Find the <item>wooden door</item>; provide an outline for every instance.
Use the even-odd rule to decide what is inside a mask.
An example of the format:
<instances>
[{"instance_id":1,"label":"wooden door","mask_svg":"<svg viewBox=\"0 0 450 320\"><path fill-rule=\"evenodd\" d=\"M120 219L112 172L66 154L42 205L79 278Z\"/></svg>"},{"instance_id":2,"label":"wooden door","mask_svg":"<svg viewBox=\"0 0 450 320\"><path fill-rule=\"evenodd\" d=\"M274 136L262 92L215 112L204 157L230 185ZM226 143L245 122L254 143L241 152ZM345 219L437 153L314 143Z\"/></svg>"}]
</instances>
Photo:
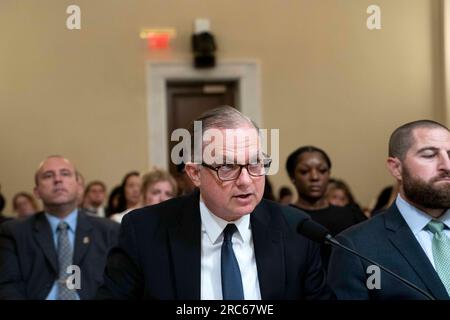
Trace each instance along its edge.
<instances>
[{"instance_id":1,"label":"wooden door","mask_svg":"<svg viewBox=\"0 0 450 320\"><path fill-rule=\"evenodd\" d=\"M222 105L227 105L239 108L237 104L237 81L230 81L186 82L173 81L167 83L167 92L168 110L167 114L168 126L168 138L169 152L168 156L169 162L168 166L171 173L176 174L176 167L170 159L170 154L172 147L178 143L170 141L171 134L175 129L180 128L188 129L193 120L194 120L207 110L215 108Z\"/></svg>"}]
</instances>

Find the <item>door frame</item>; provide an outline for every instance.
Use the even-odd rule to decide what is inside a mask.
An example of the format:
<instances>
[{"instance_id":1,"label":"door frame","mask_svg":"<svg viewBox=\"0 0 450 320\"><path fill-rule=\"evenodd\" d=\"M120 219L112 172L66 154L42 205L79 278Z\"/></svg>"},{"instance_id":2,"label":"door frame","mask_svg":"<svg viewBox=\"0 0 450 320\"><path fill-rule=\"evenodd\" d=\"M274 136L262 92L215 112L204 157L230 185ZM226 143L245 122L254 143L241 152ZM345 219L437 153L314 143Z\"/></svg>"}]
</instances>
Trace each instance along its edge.
<instances>
[{"instance_id":1,"label":"door frame","mask_svg":"<svg viewBox=\"0 0 450 320\"><path fill-rule=\"evenodd\" d=\"M442 17L443 21L441 25L443 37L443 66L444 64L443 73L443 81L444 93L443 97L444 111L444 120L447 126L450 126L450 56L449 58L450 52L450 0L444 0L441 3L442 13Z\"/></svg>"},{"instance_id":2,"label":"door frame","mask_svg":"<svg viewBox=\"0 0 450 320\"><path fill-rule=\"evenodd\" d=\"M232 80L237 81L237 95L238 103L241 112L248 116L259 125L261 126L261 98L260 75L260 65L258 61L248 60L243 61L225 61L217 64L215 68L202 70L193 68L191 62L161 62L147 61L146 66L147 94L148 159L149 163L149 168L155 166L167 170L168 157L167 114L167 94L166 90L168 81L203 81Z\"/></svg>"}]
</instances>

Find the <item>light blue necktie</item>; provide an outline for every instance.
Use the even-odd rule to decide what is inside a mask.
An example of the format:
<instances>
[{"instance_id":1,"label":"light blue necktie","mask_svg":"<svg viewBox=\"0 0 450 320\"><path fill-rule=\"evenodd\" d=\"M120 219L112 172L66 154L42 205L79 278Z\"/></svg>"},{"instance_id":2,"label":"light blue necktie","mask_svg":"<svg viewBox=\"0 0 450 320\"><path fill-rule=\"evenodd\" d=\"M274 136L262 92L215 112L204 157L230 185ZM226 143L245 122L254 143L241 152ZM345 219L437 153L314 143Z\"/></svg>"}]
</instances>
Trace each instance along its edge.
<instances>
[{"instance_id":1,"label":"light blue necktie","mask_svg":"<svg viewBox=\"0 0 450 320\"><path fill-rule=\"evenodd\" d=\"M67 223L62 221L58 225L57 229L58 233L58 244L57 251L59 267L58 290L57 296L57 300L76 300L77 298L75 290L71 290L67 287L66 280L68 276L66 272L68 266L72 265L73 253L72 247L69 241L68 232L69 227Z\"/></svg>"},{"instance_id":2,"label":"light blue necktie","mask_svg":"<svg viewBox=\"0 0 450 320\"><path fill-rule=\"evenodd\" d=\"M445 226L441 221L432 220L427 225L428 229L433 233L432 246L432 251L435 267L438 274L447 291L450 296L450 240L443 231Z\"/></svg>"},{"instance_id":3,"label":"light blue necktie","mask_svg":"<svg viewBox=\"0 0 450 320\"><path fill-rule=\"evenodd\" d=\"M233 234L237 229L235 224L228 224L225 228L223 232L224 238L222 245L221 252L221 272L222 288L223 300L244 300L242 281L239 266L232 247L232 238Z\"/></svg>"}]
</instances>

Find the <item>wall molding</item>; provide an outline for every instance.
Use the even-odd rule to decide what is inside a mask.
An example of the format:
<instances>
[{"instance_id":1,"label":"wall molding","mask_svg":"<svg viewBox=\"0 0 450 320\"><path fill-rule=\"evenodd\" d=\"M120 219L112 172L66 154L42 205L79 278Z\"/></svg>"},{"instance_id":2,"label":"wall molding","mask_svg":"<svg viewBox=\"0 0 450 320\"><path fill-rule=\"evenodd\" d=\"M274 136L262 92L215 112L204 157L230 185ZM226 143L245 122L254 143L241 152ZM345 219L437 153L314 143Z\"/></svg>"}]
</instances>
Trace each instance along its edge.
<instances>
[{"instance_id":1,"label":"wall molding","mask_svg":"<svg viewBox=\"0 0 450 320\"><path fill-rule=\"evenodd\" d=\"M178 80L184 81L235 80L238 84L238 102L241 112L248 116L259 125L262 126L261 105L260 64L256 61L244 60L246 61L225 61L217 64L215 68L206 70L196 69L193 68L191 62L158 62L150 61L146 63L147 97L148 152L149 167L156 166L167 170L168 156L167 107L167 98L166 90L168 81Z\"/></svg>"}]
</instances>

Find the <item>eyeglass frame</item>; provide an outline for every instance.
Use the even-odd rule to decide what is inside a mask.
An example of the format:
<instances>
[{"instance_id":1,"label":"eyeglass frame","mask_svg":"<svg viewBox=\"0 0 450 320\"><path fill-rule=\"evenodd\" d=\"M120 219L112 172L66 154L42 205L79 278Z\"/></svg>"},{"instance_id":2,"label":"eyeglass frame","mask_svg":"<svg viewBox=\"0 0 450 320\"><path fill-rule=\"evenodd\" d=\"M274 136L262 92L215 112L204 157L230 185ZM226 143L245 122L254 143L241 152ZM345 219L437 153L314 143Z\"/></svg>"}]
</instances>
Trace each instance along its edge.
<instances>
[{"instance_id":1,"label":"eyeglass frame","mask_svg":"<svg viewBox=\"0 0 450 320\"><path fill-rule=\"evenodd\" d=\"M202 162L201 165L216 172L217 177L219 180L223 182L228 181L233 181L238 179L242 172L242 169L245 167L249 175L253 177L261 177L267 175L266 173L265 173L261 175L255 175L251 173L248 169L249 164L250 165L255 165L251 163L243 164L245 165L239 164L232 164L240 167L239 172L239 173L235 178L227 180L220 178L219 173L220 168L224 166L225 165L220 165L216 167L215 167L204 162ZM265 168L270 168L271 162L272 164L272 159L267 157L261 160L266 161L268 162L262 166Z\"/></svg>"}]
</instances>

